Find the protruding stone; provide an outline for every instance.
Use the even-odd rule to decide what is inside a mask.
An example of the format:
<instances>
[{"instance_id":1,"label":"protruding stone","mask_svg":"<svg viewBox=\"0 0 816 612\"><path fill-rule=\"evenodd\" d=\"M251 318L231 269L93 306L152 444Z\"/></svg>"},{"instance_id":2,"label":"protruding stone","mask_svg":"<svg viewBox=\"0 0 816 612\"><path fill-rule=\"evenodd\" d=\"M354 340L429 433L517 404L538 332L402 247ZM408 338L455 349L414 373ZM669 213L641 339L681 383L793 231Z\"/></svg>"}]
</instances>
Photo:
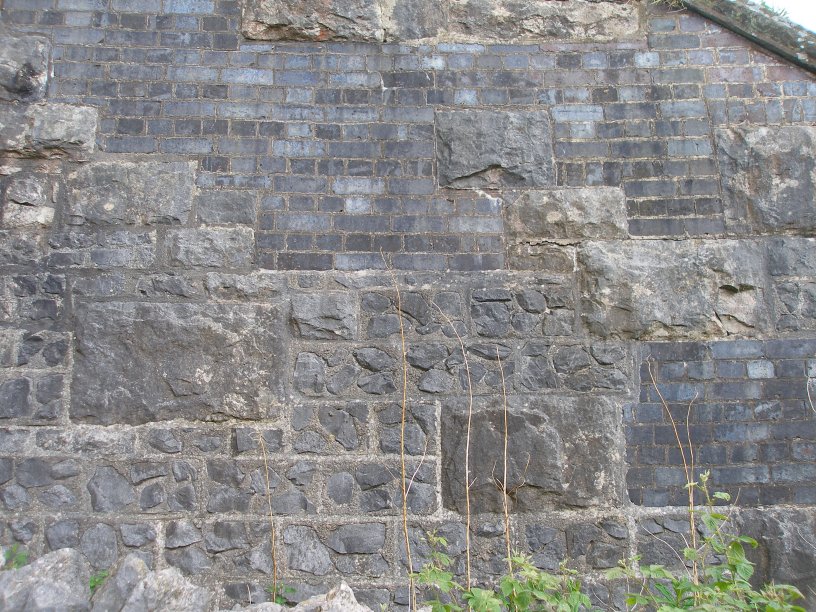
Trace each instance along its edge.
<instances>
[{"instance_id":1,"label":"protruding stone","mask_svg":"<svg viewBox=\"0 0 816 612\"><path fill-rule=\"evenodd\" d=\"M155 572L151 572L135 586L121 612L141 612L147 610L175 610L179 612L195 612L208 609L212 595L207 588L194 585L185 579L176 569L171 568Z\"/></svg>"},{"instance_id":2,"label":"protruding stone","mask_svg":"<svg viewBox=\"0 0 816 612\"><path fill-rule=\"evenodd\" d=\"M90 594L89 584L90 576L90 568L80 552L73 549L61 549L48 554L21 568L0 572L0 610L29 610L33 612L44 612L48 610L63 610L73 612L87 611Z\"/></svg>"},{"instance_id":3,"label":"protruding stone","mask_svg":"<svg viewBox=\"0 0 816 612\"><path fill-rule=\"evenodd\" d=\"M440 186L459 188L502 189L544 187L554 184L555 178L551 130L547 113L540 111L528 111L465 110L461 111L437 111L436 118L437 157Z\"/></svg>"},{"instance_id":4,"label":"protruding stone","mask_svg":"<svg viewBox=\"0 0 816 612\"><path fill-rule=\"evenodd\" d=\"M0 50L0 101L19 101L28 102L38 100L45 95L48 77L48 67L50 44L46 37L26 32L17 32L0 23L0 37L4 42Z\"/></svg>"}]
</instances>

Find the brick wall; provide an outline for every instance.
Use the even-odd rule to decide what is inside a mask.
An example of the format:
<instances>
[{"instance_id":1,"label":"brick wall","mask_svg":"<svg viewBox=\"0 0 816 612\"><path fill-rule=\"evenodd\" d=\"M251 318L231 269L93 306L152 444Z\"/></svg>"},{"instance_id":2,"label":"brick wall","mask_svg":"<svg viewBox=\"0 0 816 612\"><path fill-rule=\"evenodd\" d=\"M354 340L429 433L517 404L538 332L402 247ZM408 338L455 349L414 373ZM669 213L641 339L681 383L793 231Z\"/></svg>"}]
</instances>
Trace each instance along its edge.
<instances>
[{"instance_id":1,"label":"brick wall","mask_svg":"<svg viewBox=\"0 0 816 612\"><path fill-rule=\"evenodd\" d=\"M29 61L24 82L0 75L0 543L21 542L35 555L66 546L80 548L96 569L111 569L129 552L217 589L220 605L266 601L271 568L269 504L277 527L280 568L298 600L345 578L369 605L407 605L399 480L403 329L408 396L405 450L413 482L408 502L415 566L428 557L422 534L434 526L448 537L457 572L464 569L464 424L471 390L474 398L473 482L475 571L480 577L504 572L501 497L492 479L503 434L504 395L509 409L512 542L548 570L568 556L601 602L615 602L620 590L601 573L632 552L650 562L675 563L670 547L683 540L683 462L659 390L685 442L689 431L697 465L736 498L735 519L763 542L757 560L763 576L808 587L816 582L814 506L816 419L807 393L816 360L816 169L816 80L696 15L637 4L563 2L571 17L617 10L623 21L596 31L573 20L560 34L500 42L486 29L463 40L461 14L447 25L452 36L394 42L248 40L240 2L221 0L4 0L0 16L8 63Z\"/></svg>"}]
</instances>

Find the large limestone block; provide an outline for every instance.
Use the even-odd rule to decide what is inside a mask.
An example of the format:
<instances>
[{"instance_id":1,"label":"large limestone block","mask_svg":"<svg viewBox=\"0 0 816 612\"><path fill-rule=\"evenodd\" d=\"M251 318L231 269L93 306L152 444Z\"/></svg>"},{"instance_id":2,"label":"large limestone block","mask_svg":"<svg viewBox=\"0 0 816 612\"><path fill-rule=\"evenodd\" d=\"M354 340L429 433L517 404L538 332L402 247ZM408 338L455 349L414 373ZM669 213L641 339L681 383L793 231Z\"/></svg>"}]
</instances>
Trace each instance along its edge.
<instances>
[{"instance_id":1,"label":"large limestone block","mask_svg":"<svg viewBox=\"0 0 816 612\"><path fill-rule=\"evenodd\" d=\"M90 572L90 567L79 551L71 549L61 549L43 556L30 564L19 569L0 572L0 609L7 611L31 611L64 610L68 612L79 612L88 610Z\"/></svg>"},{"instance_id":2,"label":"large limestone block","mask_svg":"<svg viewBox=\"0 0 816 612\"><path fill-rule=\"evenodd\" d=\"M195 585L184 578L179 571L173 568L149 573L133 590L122 608L122 612L156 612L160 610L172 610L176 612L197 612L208 609L213 594L206 588Z\"/></svg>"},{"instance_id":3,"label":"large limestone block","mask_svg":"<svg viewBox=\"0 0 816 612\"><path fill-rule=\"evenodd\" d=\"M540 190L525 192L513 202L505 206L506 230L509 244L528 244L533 245L551 242L561 244L571 244L589 239L602 240L627 238L628 232L625 195L620 188L608 187Z\"/></svg>"},{"instance_id":4,"label":"large limestone block","mask_svg":"<svg viewBox=\"0 0 816 612\"><path fill-rule=\"evenodd\" d=\"M154 224L176 224L188 221L194 193L195 162L129 161L91 163L82 167L68 175L66 182L68 197L66 209L68 223L75 225L88 224L108 225L113 224L145 225Z\"/></svg>"},{"instance_id":5,"label":"large limestone block","mask_svg":"<svg viewBox=\"0 0 816 612\"><path fill-rule=\"evenodd\" d=\"M280 366L287 362L281 336L284 324L279 309L272 305L238 304L118 303L81 304L77 314L77 340L70 415L73 420L101 424L125 423L136 424L179 418L219 422L225 418L258 419L266 417L283 396L283 375Z\"/></svg>"},{"instance_id":6,"label":"large limestone block","mask_svg":"<svg viewBox=\"0 0 816 612\"><path fill-rule=\"evenodd\" d=\"M623 484L624 458L620 418L621 408L615 400L600 396L572 397L557 395L509 396L507 421L508 443L507 489L510 493L511 512L539 511L548 507L594 506L614 503L620 499ZM481 400L472 417L470 446L471 512L502 512L502 496L495 483L503 480L504 413L501 397ZM465 451L467 440L467 400L451 400L442 408L442 493L444 507L465 513Z\"/></svg>"},{"instance_id":7,"label":"large limestone block","mask_svg":"<svg viewBox=\"0 0 816 612\"><path fill-rule=\"evenodd\" d=\"M610 42L633 37L639 32L639 9L636 3L623 3L604 0L572 0L568 2L555 2L551 0L311 0L302 3L291 0L243 0L243 33L250 38L273 40L345 40L377 42L457 41L461 42L580 41Z\"/></svg>"},{"instance_id":8,"label":"large limestone block","mask_svg":"<svg viewBox=\"0 0 816 612\"><path fill-rule=\"evenodd\" d=\"M436 113L435 121L439 183L442 187L492 189L546 187L554 184L555 178L551 129L547 113L543 111L462 110L458 111L440 111Z\"/></svg>"},{"instance_id":9,"label":"large limestone block","mask_svg":"<svg viewBox=\"0 0 816 612\"><path fill-rule=\"evenodd\" d=\"M382 21L382 11L380 3L365 0L245 0L243 11L243 31L248 38L268 40L306 40L323 41L327 40L384 41L384 32Z\"/></svg>"},{"instance_id":10,"label":"large limestone block","mask_svg":"<svg viewBox=\"0 0 816 612\"><path fill-rule=\"evenodd\" d=\"M583 40L601 42L608 42L630 37L638 33L639 26L639 15L636 3L615 3L579 0L571 0L567 2L554 2L550 0L451 0L449 30L453 38L467 37L477 40Z\"/></svg>"},{"instance_id":11,"label":"large limestone block","mask_svg":"<svg viewBox=\"0 0 816 612\"><path fill-rule=\"evenodd\" d=\"M0 104L0 153L7 153L18 156L33 157L60 157L68 155L76 159L84 160L95 150L98 112L95 108L65 104L49 103L47 104L35 104L25 107L4 104Z\"/></svg>"},{"instance_id":12,"label":"large limestone block","mask_svg":"<svg viewBox=\"0 0 816 612\"><path fill-rule=\"evenodd\" d=\"M739 518L740 532L757 540L760 545L755 549L747 548L748 557L756 564L756 576L764 584L772 581L778 584L791 584L801 589L811 610L816 598L816 557L814 553L816 546L816 515L808 508L799 509L786 508L779 510L750 510L741 514Z\"/></svg>"},{"instance_id":13,"label":"large limestone block","mask_svg":"<svg viewBox=\"0 0 816 612\"><path fill-rule=\"evenodd\" d=\"M716 132L717 151L720 165L726 221L731 229L743 231L772 231L789 229L810 232L816 231L816 128L808 126L759 127L750 126L721 129Z\"/></svg>"},{"instance_id":14,"label":"large limestone block","mask_svg":"<svg viewBox=\"0 0 816 612\"><path fill-rule=\"evenodd\" d=\"M763 246L754 242L729 240L721 241L690 240L683 241L644 240L597 242L588 243L578 250L578 261L581 272L582 318L589 331L602 337L633 338L684 338L715 337L730 334L754 335L768 328L769 320L767 301L770 294Z\"/></svg>"},{"instance_id":15,"label":"large limestone block","mask_svg":"<svg viewBox=\"0 0 816 612\"><path fill-rule=\"evenodd\" d=\"M0 47L0 101L23 101L28 102L40 99L44 96L47 84L50 43L46 37L12 30L0 23L0 39L3 43Z\"/></svg>"}]
</instances>

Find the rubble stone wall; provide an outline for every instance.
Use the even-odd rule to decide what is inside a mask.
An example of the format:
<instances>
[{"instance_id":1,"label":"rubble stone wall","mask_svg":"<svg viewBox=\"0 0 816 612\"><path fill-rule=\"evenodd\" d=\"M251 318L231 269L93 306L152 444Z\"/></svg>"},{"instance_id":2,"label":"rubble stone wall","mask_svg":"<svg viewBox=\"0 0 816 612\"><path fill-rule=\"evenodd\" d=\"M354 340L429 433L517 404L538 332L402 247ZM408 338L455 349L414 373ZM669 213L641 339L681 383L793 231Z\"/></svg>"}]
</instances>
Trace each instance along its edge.
<instances>
[{"instance_id":1,"label":"rubble stone wall","mask_svg":"<svg viewBox=\"0 0 816 612\"><path fill-rule=\"evenodd\" d=\"M464 487L472 480L474 571L481 577L504 572L500 490L506 405L513 544L550 570L567 556L586 577L599 602L620 601L621 585L607 585L601 572L627 555L674 565L686 526L682 460L667 408L695 450L696 465L736 499L735 520L761 541L755 557L764 579L816 585L816 387L816 79L693 14L630 2L370 2L259 0L4 0L0 17L0 544L23 543L35 556L64 547L81 549L95 570L108 569L134 550L153 568L175 567L196 582L218 587L220 605L266 601L273 568L269 513L276 525L278 567L300 600L345 579L368 605L406 606L406 562L401 528L400 449L407 455L409 527L416 569L428 555L424 532L434 528L447 537L459 570L464 567ZM466 424L472 408L469 475L465 473Z\"/></svg>"}]
</instances>

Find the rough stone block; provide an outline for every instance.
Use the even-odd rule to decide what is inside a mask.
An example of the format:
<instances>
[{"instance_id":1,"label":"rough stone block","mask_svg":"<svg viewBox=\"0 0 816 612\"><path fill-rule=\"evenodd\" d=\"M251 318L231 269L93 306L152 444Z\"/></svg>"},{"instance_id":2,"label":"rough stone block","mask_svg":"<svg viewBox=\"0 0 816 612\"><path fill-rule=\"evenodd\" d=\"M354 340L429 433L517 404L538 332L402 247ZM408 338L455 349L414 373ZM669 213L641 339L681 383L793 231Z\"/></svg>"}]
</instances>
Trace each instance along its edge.
<instances>
[{"instance_id":1,"label":"rough stone block","mask_svg":"<svg viewBox=\"0 0 816 612\"><path fill-rule=\"evenodd\" d=\"M719 159L726 221L730 228L743 231L786 230L816 231L816 128L808 126L756 127L752 126L723 129L716 131L717 154Z\"/></svg>"},{"instance_id":2,"label":"rough stone block","mask_svg":"<svg viewBox=\"0 0 816 612\"><path fill-rule=\"evenodd\" d=\"M339 339L352 339L356 337L358 324L358 307L352 296L346 293L303 294L292 296L291 322L301 338L324 340Z\"/></svg>"},{"instance_id":3,"label":"rough stone block","mask_svg":"<svg viewBox=\"0 0 816 612\"><path fill-rule=\"evenodd\" d=\"M543 242L555 242L561 244L570 244L586 239L620 239L628 237L628 230L625 195L621 189L609 187L593 188L541 190L526 192L513 202L506 204L506 227L510 241L519 244L535 244Z\"/></svg>"},{"instance_id":4,"label":"rough stone block","mask_svg":"<svg viewBox=\"0 0 816 612\"><path fill-rule=\"evenodd\" d=\"M285 359L269 360L270 355L283 356L285 352L280 336L283 324L279 309L272 305L220 304L101 303L83 305L78 310L78 347L72 384L71 419L78 421L104 424L123 423L136 424L179 418L210 421L233 417L244 419L263 419L283 395L283 372L275 366L285 364Z\"/></svg>"},{"instance_id":5,"label":"rough stone block","mask_svg":"<svg viewBox=\"0 0 816 612\"><path fill-rule=\"evenodd\" d=\"M349 40L379 42L384 40L384 32L382 20L382 9L379 3L366 0L331 0L327 2L319 0L296 1L290 0L246 0L243 15L243 32L248 38L267 40L311 40L315 41L336 40Z\"/></svg>"},{"instance_id":6,"label":"rough stone block","mask_svg":"<svg viewBox=\"0 0 816 612\"><path fill-rule=\"evenodd\" d=\"M64 104L48 103L21 107L9 105L0 105L0 153L7 153L18 156L33 157L59 157L67 155L77 159L84 159L95 150L98 112L95 108Z\"/></svg>"},{"instance_id":7,"label":"rough stone block","mask_svg":"<svg viewBox=\"0 0 816 612\"><path fill-rule=\"evenodd\" d=\"M171 265L202 268L241 268L249 266L253 260L254 246L254 232L248 228L221 228L215 229L204 228L200 229L181 229L167 232L167 256Z\"/></svg>"},{"instance_id":8,"label":"rough stone block","mask_svg":"<svg viewBox=\"0 0 816 612\"><path fill-rule=\"evenodd\" d=\"M509 0L451 0L449 32L455 38L471 38L504 41L533 40L588 40L600 42L609 42L633 36L639 32L639 11L637 5L579 0L572 0L568 3L552 2L545 0L527 0L520 2Z\"/></svg>"},{"instance_id":9,"label":"rough stone block","mask_svg":"<svg viewBox=\"0 0 816 612\"><path fill-rule=\"evenodd\" d=\"M506 111L464 110L460 111L440 111L436 113L437 162L440 186L459 188L526 188L551 186L555 180L551 128L547 114L542 111Z\"/></svg>"},{"instance_id":10,"label":"rough stone block","mask_svg":"<svg viewBox=\"0 0 816 612\"><path fill-rule=\"evenodd\" d=\"M69 197L66 209L68 223L75 225L89 224L98 225L111 225L126 224L130 225L175 224L187 222L191 208L194 188L195 162L127 161L114 162L100 162L87 165L68 175L66 182Z\"/></svg>"},{"instance_id":11,"label":"rough stone block","mask_svg":"<svg viewBox=\"0 0 816 612\"><path fill-rule=\"evenodd\" d=\"M0 49L0 101L21 101L28 102L40 99L45 95L48 77L48 64L50 49L50 43L46 37L12 30L0 23L0 40L4 41Z\"/></svg>"},{"instance_id":12,"label":"rough stone block","mask_svg":"<svg viewBox=\"0 0 816 612\"><path fill-rule=\"evenodd\" d=\"M582 282L583 322L591 332L603 337L636 338L684 338L721 336L730 333L752 335L767 329L770 320L767 302L770 292L766 280L766 265L761 247L754 243L727 240L713 241L670 241L645 240L626 242L589 242L578 251L579 266L583 269Z\"/></svg>"},{"instance_id":13,"label":"rough stone block","mask_svg":"<svg viewBox=\"0 0 816 612\"><path fill-rule=\"evenodd\" d=\"M515 490L510 500L513 512L538 511L545 507L592 506L613 503L621 497L623 478L623 456L621 427L617 416L620 409L611 399L601 397L537 396L525 397L510 396L508 418L509 443L507 489ZM503 446L504 416L501 398L490 398L473 413L471 430L470 477L473 482L471 489L471 509L475 512L502 512L502 497L493 479L503 471L503 460L500 450ZM447 509L465 512L464 481L464 458L467 428L467 401L452 400L442 407L442 499Z\"/></svg>"}]
</instances>

